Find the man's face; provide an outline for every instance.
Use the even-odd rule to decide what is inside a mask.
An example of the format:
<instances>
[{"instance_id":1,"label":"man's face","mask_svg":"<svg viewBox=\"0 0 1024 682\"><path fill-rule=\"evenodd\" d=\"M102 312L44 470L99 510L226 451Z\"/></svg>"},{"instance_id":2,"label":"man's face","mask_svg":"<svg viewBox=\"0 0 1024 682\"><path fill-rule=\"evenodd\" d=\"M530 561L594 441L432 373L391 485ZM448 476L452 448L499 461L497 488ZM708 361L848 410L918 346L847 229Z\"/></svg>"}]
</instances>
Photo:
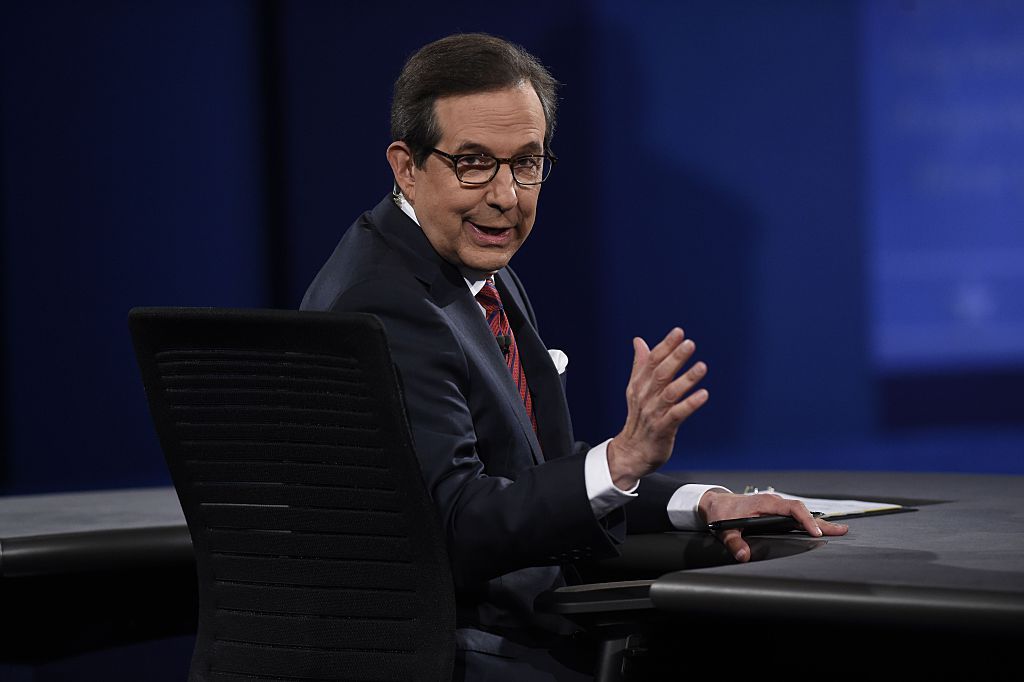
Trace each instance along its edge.
<instances>
[{"instance_id":1,"label":"man's face","mask_svg":"<svg viewBox=\"0 0 1024 682\"><path fill-rule=\"evenodd\" d=\"M496 176L487 185L467 185L458 181L449 159L432 153L422 168L410 168L412 183L403 189L430 243L444 259L463 269L479 273L491 273L505 266L531 232L541 185L522 186L515 183L508 164L502 164ZM482 153L501 158L544 153L545 118L539 98L530 85L490 92L441 98L435 102L435 114L443 134L436 148L451 154Z\"/></svg>"}]
</instances>

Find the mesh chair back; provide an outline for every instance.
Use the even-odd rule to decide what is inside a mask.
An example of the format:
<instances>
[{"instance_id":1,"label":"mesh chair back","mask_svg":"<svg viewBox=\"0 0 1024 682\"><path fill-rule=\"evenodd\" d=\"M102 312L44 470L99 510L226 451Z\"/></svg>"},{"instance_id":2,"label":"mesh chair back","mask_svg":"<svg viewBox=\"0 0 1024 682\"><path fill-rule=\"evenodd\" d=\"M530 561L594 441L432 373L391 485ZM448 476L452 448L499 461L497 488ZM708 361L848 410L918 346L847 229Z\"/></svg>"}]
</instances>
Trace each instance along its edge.
<instances>
[{"instance_id":1,"label":"mesh chair back","mask_svg":"<svg viewBox=\"0 0 1024 682\"><path fill-rule=\"evenodd\" d=\"M413 450L399 387L381 323L371 315L258 310L135 308L128 317L152 415L196 551L199 591L199 620L190 676L191 681L316 680L451 680L454 651L454 599L451 574L435 510L427 494Z\"/></svg>"}]
</instances>

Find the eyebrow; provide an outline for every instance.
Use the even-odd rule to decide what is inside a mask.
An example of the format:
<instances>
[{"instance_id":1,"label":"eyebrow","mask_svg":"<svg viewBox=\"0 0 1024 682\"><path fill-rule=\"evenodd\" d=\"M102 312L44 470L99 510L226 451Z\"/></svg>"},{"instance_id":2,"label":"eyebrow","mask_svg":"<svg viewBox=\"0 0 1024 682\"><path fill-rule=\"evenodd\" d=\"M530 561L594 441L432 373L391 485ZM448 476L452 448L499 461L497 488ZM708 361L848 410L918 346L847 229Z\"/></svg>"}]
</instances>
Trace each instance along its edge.
<instances>
[{"instance_id":1,"label":"eyebrow","mask_svg":"<svg viewBox=\"0 0 1024 682\"><path fill-rule=\"evenodd\" d=\"M473 141L467 141L458 145L452 153L454 154L475 153L479 153L493 156L494 154L487 146ZM543 145L537 142L530 142L520 147L517 152L511 155L512 158L523 155L543 154Z\"/></svg>"}]
</instances>

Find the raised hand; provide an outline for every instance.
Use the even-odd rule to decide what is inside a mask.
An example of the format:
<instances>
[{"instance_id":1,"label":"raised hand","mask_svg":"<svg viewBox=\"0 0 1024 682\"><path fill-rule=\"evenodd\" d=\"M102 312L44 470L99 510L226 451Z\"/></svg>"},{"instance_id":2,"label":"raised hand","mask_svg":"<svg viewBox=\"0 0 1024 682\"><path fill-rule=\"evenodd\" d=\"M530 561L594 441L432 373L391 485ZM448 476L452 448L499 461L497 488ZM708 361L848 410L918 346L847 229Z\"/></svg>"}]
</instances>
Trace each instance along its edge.
<instances>
[{"instance_id":1,"label":"raised hand","mask_svg":"<svg viewBox=\"0 0 1024 682\"><path fill-rule=\"evenodd\" d=\"M680 374L683 367L691 358L695 349L694 341L686 339L682 329L675 328L651 350L641 338L634 338L634 360L626 394L628 412L624 427L608 445L608 463L613 483L621 489L628 490L634 487L640 478L656 470L670 458L679 425L709 400L706 389L692 390L707 373L707 366L702 362L695 363L687 371Z\"/></svg>"}]
</instances>

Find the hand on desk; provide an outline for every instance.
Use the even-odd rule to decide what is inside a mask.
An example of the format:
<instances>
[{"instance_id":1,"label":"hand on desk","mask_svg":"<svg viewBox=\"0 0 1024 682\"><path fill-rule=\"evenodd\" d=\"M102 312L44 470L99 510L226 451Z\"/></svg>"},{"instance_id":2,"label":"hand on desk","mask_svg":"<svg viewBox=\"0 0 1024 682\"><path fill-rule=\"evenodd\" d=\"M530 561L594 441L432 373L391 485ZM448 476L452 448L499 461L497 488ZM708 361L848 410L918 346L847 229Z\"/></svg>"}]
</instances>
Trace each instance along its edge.
<instances>
[{"instance_id":1,"label":"hand on desk","mask_svg":"<svg viewBox=\"0 0 1024 682\"><path fill-rule=\"evenodd\" d=\"M790 516L797 520L808 533L815 537L844 535L848 530L848 526L813 518L802 502L783 498L777 495L766 493L751 495L742 495L711 490L704 494L700 502L699 510L705 521L709 523L720 520L764 515L768 514ZM719 532L719 538L738 562L747 562L750 557L750 548L744 539L740 530L735 529Z\"/></svg>"}]
</instances>

